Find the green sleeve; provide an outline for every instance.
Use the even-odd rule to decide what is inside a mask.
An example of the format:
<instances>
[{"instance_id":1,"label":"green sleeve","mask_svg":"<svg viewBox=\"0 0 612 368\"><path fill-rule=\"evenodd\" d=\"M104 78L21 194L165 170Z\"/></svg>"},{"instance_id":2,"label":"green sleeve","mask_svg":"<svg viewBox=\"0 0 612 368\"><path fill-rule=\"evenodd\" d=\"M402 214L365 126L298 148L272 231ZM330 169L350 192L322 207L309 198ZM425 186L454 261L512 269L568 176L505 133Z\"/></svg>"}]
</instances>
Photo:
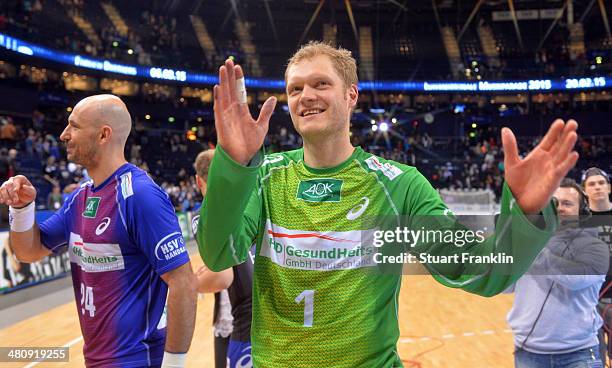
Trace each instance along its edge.
<instances>
[{"instance_id":1,"label":"green sleeve","mask_svg":"<svg viewBox=\"0 0 612 368\"><path fill-rule=\"evenodd\" d=\"M450 243L438 240L422 241L408 251L414 254L449 255L466 253L476 256L495 254L505 254L513 257L513 263L490 262L486 263L452 262L447 264L435 263L425 265L436 280L446 286L456 288L461 288L469 292L484 296L493 296L505 290L524 274L551 237L557 226L556 212L551 202L541 213L545 224L543 229L535 225L527 218L516 202L509 188L504 184L501 205L501 212L495 228L495 232L482 242L474 241L459 246L455 243ZM437 192L423 176L419 174L407 183L405 214L409 215L410 228L416 229L432 229L458 231L464 231L468 229L457 222L454 215L449 211Z\"/></svg>"},{"instance_id":2,"label":"green sleeve","mask_svg":"<svg viewBox=\"0 0 612 368\"><path fill-rule=\"evenodd\" d=\"M260 165L245 167L232 160L222 148L218 145L209 170L206 195L200 210L200 220L198 225L197 240L200 254L205 264L213 271L220 271L241 263L245 261L248 254L248 250L257 235L262 206L261 197L257 190Z\"/></svg>"}]
</instances>

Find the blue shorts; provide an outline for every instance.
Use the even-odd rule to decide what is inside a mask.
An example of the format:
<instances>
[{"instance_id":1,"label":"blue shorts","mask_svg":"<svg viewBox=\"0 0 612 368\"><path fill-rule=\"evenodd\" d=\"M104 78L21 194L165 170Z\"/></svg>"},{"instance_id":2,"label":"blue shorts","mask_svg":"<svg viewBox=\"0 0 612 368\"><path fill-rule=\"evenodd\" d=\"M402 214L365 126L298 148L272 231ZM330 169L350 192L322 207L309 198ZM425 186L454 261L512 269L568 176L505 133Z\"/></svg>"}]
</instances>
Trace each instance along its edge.
<instances>
[{"instance_id":1,"label":"blue shorts","mask_svg":"<svg viewBox=\"0 0 612 368\"><path fill-rule=\"evenodd\" d=\"M252 368L253 364L251 356L251 341L243 342L230 339L227 354L227 368Z\"/></svg>"}]
</instances>

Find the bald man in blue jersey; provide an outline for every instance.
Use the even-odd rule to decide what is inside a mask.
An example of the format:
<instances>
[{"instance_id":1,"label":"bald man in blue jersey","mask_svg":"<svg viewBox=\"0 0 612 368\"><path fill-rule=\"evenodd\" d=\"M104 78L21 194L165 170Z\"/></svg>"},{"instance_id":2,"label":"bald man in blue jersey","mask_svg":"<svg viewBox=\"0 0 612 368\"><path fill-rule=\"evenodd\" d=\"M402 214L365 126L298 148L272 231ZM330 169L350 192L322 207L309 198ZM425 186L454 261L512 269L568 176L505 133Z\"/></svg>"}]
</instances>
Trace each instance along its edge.
<instances>
[{"instance_id":1,"label":"bald man in blue jersey","mask_svg":"<svg viewBox=\"0 0 612 368\"><path fill-rule=\"evenodd\" d=\"M68 160L85 166L92 180L85 183L68 197L64 204L51 218L37 225L34 219L36 191L28 179L20 175L11 178L0 187L0 202L10 205L11 246L18 259L25 262L33 262L67 247L70 257L75 299L84 341L85 366L90 367L184 367L194 328L196 309L196 283L177 218L166 194L140 169L126 162L123 152L131 127L131 118L125 104L117 97L110 94L87 97L76 105L60 138L66 143ZM164 308L168 299L168 313Z\"/></svg>"}]
</instances>

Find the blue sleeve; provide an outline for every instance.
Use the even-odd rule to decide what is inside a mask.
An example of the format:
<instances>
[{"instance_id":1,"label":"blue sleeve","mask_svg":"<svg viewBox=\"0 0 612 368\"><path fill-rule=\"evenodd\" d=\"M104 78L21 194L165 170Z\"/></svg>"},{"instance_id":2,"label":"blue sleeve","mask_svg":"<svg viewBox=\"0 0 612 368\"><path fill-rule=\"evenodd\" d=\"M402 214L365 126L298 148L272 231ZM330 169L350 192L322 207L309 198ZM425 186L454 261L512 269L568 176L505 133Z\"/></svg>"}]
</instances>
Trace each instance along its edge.
<instances>
[{"instance_id":1,"label":"blue sleeve","mask_svg":"<svg viewBox=\"0 0 612 368\"><path fill-rule=\"evenodd\" d=\"M145 255L156 272L160 275L177 268L190 260L180 226L172 204L165 193L150 179L144 175L134 181L134 187L133 194L126 198L125 203L127 215L127 227L131 237L138 247Z\"/></svg>"},{"instance_id":2,"label":"blue sleeve","mask_svg":"<svg viewBox=\"0 0 612 368\"><path fill-rule=\"evenodd\" d=\"M67 243L65 227L65 216L63 208L61 208L50 217L39 225L41 239L41 243L47 248L54 253L59 253Z\"/></svg>"},{"instance_id":3,"label":"blue sleeve","mask_svg":"<svg viewBox=\"0 0 612 368\"><path fill-rule=\"evenodd\" d=\"M41 238L41 243L47 248L54 253L60 253L68 243L66 227L66 219L71 206L75 198L81 190L83 188L79 188L67 197L60 209L56 211L53 215L41 223L39 226Z\"/></svg>"}]
</instances>

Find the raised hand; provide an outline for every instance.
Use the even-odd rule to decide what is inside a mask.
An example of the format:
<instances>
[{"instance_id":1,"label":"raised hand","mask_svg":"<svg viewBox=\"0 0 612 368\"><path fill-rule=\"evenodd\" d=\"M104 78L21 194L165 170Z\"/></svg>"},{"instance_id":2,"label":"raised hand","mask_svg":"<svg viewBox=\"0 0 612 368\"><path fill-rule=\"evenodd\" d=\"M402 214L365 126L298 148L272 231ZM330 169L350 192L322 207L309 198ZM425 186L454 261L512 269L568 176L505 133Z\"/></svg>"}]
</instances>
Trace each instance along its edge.
<instances>
[{"instance_id":1,"label":"raised hand","mask_svg":"<svg viewBox=\"0 0 612 368\"><path fill-rule=\"evenodd\" d=\"M577 131L578 124L573 120L569 120L566 125L561 119L557 119L551 126L541 142L523 159L519 158L517 143L514 135L510 129L506 128L502 129L502 140L504 152L505 179L517 202L524 213L532 215L540 212L549 202L554 192L568 172L577 162L579 155L573 148L577 139Z\"/></svg>"},{"instance_id":2,"label":"raised hand","mask_svg":"<svg viewBox=\"0 0 612 368\"><path fill-rule=\"evenodd\" d=\"M6 204L16 208L20 208L25 206L35 200L37 192L35 188L25 176L21 175L18 175L10 178L0 186L0 204Z\"/></svg>"},{"instance_id":3,"label":"raised hand","mask_svg":"<svg viewBox=\"0 0 612 368\"><path fill-rule=\"evenodd\" d=\"M219 70L219 85L214 85L214 112L218 143L232 159L245 166L262 146L269 127L269 121L276 104L276 97L269 97L263 105L258 118L254 120L251 115L247 103L241 103L237 91L236 80L244 77L243 71L239 65L234 65L233 61L227 59L225 63Z\"/></svg>"}]
</instances>

